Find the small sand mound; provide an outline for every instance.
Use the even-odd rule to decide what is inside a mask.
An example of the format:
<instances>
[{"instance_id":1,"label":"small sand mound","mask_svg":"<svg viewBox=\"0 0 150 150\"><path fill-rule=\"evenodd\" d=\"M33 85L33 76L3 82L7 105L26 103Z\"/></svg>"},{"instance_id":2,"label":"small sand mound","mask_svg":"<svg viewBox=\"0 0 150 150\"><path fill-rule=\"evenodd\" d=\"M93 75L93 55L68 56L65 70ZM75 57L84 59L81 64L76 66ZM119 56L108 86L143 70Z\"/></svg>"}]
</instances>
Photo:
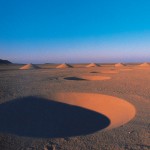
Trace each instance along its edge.
<instances>
[{"instance_id":1,"label":"small sand mound","mask_svg":"<svg viewBox=\"0 0 150 150\"><path fill-rule=\"evenodd\" d=\"M110 124L107 128L107 129L111 129L117 127L118 127L126 123L132 119L135 115L136 111L134 106L128 102L122 99L115 97L106 95L90 93L58 93L53 96L55 100L72 105L77 106L91 110L103 114L110 119Z\"/></svg>"},{"instance_id":2,"label":"small sand mound","mask_svg":"<svg viewBox=\"0 0 150 150\"><path fill-rule=\"evenodd\" d=\"M99 65L94 63L92 63L86 66L87 67L99 67Z\"/></svg>"},{"instance_id":3,"label":"small sand mound","mask_svg":"<svg viewBox=\"0 0 150 150\"><path fill-rule=\"evenodd\" d=\"M35 69L39 69L41 68L36 65L32 64L28 64L20 68L22 70L28 70Z\"/></svg>"},{"instance_id":4,"label":"small sand mound","mask_svg":"<svg viewBox=\"0 0 150 150\"><path fill-rule=\"evenodd\" d=\"M124 67L125 65L121 63L117 63L116 65L115 63L115 67Z\"/></svg>"},{"instance_id":5,"label":"small sand mound","mask_svg":"<svg viewBox=\"0 0 150 150\"><path fill-rule=\"evenodd\" d=\"M56 67L57 68L72 68L72 66L68 64L64 64L66 63L62 64Z\"/></svg>"},{"instance_id":6,"label":"small sand mound","mask_svg":"<svg viewBox=\"0 0 150 150\"><path fill-rule=\"evenodd\" d=\"M145 62L145 63L140 64L139 66L142 67L150 67L150 64Z\"/></svg>"},{"instance_id":7,"label":"small sand mound","mask_svg":"<svg viewBox=\"0 0 150 150\"><path fill-rule=\"evenodd\" d=\"M103 76L80 76L76 77L67 77L63 79L70 80L82 80L80 81L84 80L92 81L96 80L94 81L99 80L107 80L111 79L111 77Z\"/></svg>"}]
</instances>

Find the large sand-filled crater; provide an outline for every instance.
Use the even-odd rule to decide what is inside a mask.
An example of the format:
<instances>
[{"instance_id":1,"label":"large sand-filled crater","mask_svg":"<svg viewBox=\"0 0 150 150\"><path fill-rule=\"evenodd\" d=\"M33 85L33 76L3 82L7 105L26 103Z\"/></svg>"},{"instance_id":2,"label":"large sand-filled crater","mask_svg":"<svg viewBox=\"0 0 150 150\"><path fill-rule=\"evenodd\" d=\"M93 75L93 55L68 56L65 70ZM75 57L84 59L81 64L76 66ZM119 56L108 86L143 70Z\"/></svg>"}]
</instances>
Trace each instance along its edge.
<instances>
[{"instance_id":1,"label":"large sand-filled crater","mask_svg":"<svg viewBox=\"0 0 150 150\"><path fill-rule=\"evenodd\" d=\"M55 138L68 137L84 135L90 134L103 129L107 127L110 123L109 118L102 114L98 112L78 106L74 103L76 105L70 105L69 100L67 94L67 98L65 101L62 96L61 99L62 102L58 101L52 97L49 99L38 97L34 97L32 96L15 99L4 103L0 104L0 132L3 133L12 134L26 137L47 138ZM58 94L54 97L61 95Z\"/></svg>"},{"instance_id":2,"label":"large sand-filled crater","mask_svg":"<svg viewBox=\"0 0 150 150\"><path fill-rule=\"evenodd\" d=\"M134 106L128 102L122 99L115 97L106 95L91 93L59 93L54 95L55 99L55 100L68 104L72 105L77 106L91 110L104 115L109 118L110 122L109 126L107 126L107 129L111 129L117 127L118 127L128 122L135 116L136 110Z\"/></svg>"},{"instance_id":3,"label":"large sand-filled crater","mask_svg":"<svg viewBox=\"0 0 150 150\"><path fill-rule=\"evenodd\" d=\"M85 135L93 133L99 131L103 129L110 129L121 126L131 120L135 115L135 109L133 105L126 101L122 99L115 97L106 95L90 93L57 93L51 94L48 99L37 97L26 97L13 100L0 104L0 132L5 133L13 134L21 136L33 137L42 138L50 138L69 137L74 136Z\"/></svg>"}]
</instances>

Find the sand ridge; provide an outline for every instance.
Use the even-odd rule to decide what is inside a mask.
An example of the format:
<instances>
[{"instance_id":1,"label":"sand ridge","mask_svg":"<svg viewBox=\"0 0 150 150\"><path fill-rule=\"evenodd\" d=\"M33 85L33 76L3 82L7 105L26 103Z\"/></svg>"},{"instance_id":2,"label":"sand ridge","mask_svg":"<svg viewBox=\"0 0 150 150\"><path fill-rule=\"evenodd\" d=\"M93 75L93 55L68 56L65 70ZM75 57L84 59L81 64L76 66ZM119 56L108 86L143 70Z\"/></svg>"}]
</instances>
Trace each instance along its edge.
<instances>
[{"instance_id":1,"label":"sand ridge","mask_svg":"<svg viewBox=\"0 0 150 150\"><path fill-rule=\"evenodd\" d=\"M110 129L118 127L126 123L132 119L135 115L136 114L136 110L134 106L128 102L122 99L115 97L106 95L91 93L71 93L67 92L65 93L58 93L52 96L53 97L55 97L55 100L72 105L78 106L91 110L98 112L106 116L110 119L110 125L106 128L109 129Z\"/></svg>"}]
</instances>

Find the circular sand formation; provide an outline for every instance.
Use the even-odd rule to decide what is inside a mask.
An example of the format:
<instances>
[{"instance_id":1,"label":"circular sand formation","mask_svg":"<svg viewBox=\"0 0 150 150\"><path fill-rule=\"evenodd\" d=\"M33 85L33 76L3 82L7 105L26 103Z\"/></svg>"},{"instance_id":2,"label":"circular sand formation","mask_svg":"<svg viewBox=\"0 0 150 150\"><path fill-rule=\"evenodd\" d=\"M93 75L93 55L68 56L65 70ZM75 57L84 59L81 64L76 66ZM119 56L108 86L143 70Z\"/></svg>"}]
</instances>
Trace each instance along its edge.
<instances>
[{"instance_id":1,"label":"circular sand formation","mask_svg":"<svg viewBox=\"0 0 150 150\"><path fill-rule=\"evenodd\" d=\"M64 64L59 65L55 68L72 68L72 66L68 64L64 63Z\"/></svg>"},{"instance_id":2,"label":"circular sand formation","mask_svg":"<svg viewBox=\"0 0 150 150\"><path fill-rule=\"evenodd\" d=\"M52 96L53 95L51 95L54 100L68 104L72 105L77 106L91 110L104 115L110 119L110 123L107 129L110 129L118 127L128 122L135 116L136 112L135 108L133 105L126 101L122 99L115 97L106 95L90 93L58 93Z\"/></svg>"},{"instance_id":3,"label":"circular sand formation","mask_svg":"<svg viewBox=\"0 0 150 150\"><path fill-rule=\"evenodd\" d=\"M29 97L24 97L16 99L0 104L0 133L13 134L20 136L32 137L41 138L62 138L82 135L82 136L96 132L105 128L110 124L110 122L109 118L102 114L85 108L64 103L56 101L54 97L52 97L49 99L41 98L43 97L27 96Z\"/></svg>"},{"instance_id":4,"label":"circular sand formation","mask_svg":"<svg viewBox=\"0 0 150 150\"><path fill-rule=\"evenodd\" d=\"M30 70L35 69L39 69L41 68L36 65L32 64L29 64L25 65L19 69L24 70Z\"/></svg>"},{"instance_id":5,"label":"circular sand formation","mask_svg":"<svg viewBox=\"0 0 150 150\"><path fill-rule=\"evenodd\" d=\"M101 73L111 74L115 74L119 72L118 71L112 70L105 70L101 71Z\"/></svg>"},{"instance_id":6,"label":"circular sand formation","mask_svg":"<svg viewBox=\"0 0 150 150\"><path fill-rule=\"evenodd\" d=\"M67 77L63 79L70 80L86 80L90 81L103 80L107 80L111 79L111 77L103 76L79 76L75 77Z\"/></svg>"}]
</instances>

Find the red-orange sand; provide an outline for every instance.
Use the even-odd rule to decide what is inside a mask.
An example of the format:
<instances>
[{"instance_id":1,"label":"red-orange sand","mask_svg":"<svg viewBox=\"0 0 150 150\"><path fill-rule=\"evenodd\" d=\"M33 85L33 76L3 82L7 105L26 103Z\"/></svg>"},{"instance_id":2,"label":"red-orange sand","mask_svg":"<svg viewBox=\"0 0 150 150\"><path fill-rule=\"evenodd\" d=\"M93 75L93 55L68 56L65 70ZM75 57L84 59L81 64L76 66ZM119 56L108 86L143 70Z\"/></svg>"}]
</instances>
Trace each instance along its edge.
<instances>
[{"instance_id":1,"label":"red-orange sand","mask_svg":"<svg viewBox=\"0 0 150 150\"><path fill-rule=\"evenodd\" d=\"M108 76L99 76L101 75L97 76L90 76L84 75L86 76L80 76L81 79L90 80L108 80L112 78Z\"/></svg>"},{"instance_id":2,"label":"red-orange sand","mask_svg":"<svg viewBox=\"0 0 150 150\"><path fill-rule=\"evenodd\" d=\"M55 68L72 68L72 66L68 64L62 64L60 65L59 65Z\"/></svg>"},{"instance_id":3,"label":"red-orange sand","mask_svg":"<svg viewBox=\"0 0 150 150\"><path fill-rule=\"evenodd\" d=\"M136 111L134 106L128 102L122 99L112 96L105 95L92 93L59 93L54 96L56 100L60 101L61 102L73 105L78 106L92 110L105 115L109 118L111 123L110 124L108 127L108 129L112 129L112 128L120 126L126 123L132 119L135 115Z\"/></svg>"},{"instance_id":4,"label":"red-orange sand","mask_svg":"<svg viewBox=\"0 0 150 150\"><path fill-rule=\"evenodd\" d=\"M119 73L119 71L113 70L105 70L101 71L101 73L110 74L114 74Z\"/></svg>"},{"instance_id":5,"label":"red-orange sand","mask_svg":"<svg viewBox=\"0 0 150 150\"><path fill-rule=\"evenodd\" d=\"M23 66L19 69L24 70L30 70L35 69L39 69L41 68L36 65L32 64L28 64Z\"/></svg>"},{"instance_id":6,"label":"red-orange sand","mask_svg":"<svg viewBox=\"0 0 150 150\"><path fill-rule=\"evenodd\" d=\"M92 63L86 66L87 67L99 67L99 65L94 63Z\"/></svg>"}]
</instances>

